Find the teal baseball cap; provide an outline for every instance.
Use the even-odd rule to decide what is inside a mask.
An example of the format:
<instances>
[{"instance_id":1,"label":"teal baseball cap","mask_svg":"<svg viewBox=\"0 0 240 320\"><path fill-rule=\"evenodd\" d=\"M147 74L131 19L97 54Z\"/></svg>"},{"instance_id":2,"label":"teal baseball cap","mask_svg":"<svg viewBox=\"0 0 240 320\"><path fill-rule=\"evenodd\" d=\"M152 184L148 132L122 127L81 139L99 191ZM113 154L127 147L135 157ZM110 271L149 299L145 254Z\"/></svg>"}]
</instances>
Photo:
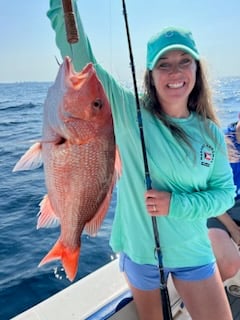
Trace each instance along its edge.
<instances>
[{"instance_id":1,"label":"teal baseball cap","mask_svg":"<svg viewBox=\"0 0 240 320\"><path fill-rule=\"evenodd\" d=\"M154 36L148 41L147 48L147 57L146 61L147 69L152 70L161 56L168 51L173 50L182 50L188 53L196 60L200 59L199 53L194 40L192 34L189 30L181 28L173 27L166 27L159 33Z\"/></svg>"}]
</instances>

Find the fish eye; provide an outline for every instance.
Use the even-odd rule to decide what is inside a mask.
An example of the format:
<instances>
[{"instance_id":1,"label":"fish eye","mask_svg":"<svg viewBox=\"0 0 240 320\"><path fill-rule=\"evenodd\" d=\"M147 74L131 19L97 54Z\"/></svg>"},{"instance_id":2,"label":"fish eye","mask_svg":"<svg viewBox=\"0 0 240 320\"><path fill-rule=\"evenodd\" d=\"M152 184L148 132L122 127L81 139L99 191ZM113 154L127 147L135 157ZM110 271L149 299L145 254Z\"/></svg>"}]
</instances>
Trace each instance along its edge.
<instances>
[{"instance_id":1,"label":"fish eye","mask_svg":"<svg viewBox=\"0 0 240 320\"><path fill-rule=\"evenodd\" d=\"M92 107L99 109L101 109L103 105L103 103L101 99L97 99L92 102Z\"/></svg>"}]
</instances>

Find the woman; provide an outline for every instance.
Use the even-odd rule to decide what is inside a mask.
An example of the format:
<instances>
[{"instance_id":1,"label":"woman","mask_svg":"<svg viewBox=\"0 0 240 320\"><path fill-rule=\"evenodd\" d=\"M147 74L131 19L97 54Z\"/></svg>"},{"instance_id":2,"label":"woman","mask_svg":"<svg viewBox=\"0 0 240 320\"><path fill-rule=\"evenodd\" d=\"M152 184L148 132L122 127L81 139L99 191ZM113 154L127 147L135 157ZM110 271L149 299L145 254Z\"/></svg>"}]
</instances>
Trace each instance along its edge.
<instances>
[{"instance_id":1,"label":"woman","mask_svg":"<svg viewBox=\"0 0 240 320\"><path fill-rule=\"evenodd\" d=\"M210 102L198 51L190 33L183 30L173 28L164 31L149 41L147 58L146 89L142 103L142 114L148 161L152 182L153 190L146 192L145 188L143 159L136 110L136 100L134 94L117 83L97 62L92 52L90 44L82 26L75 1L73 2L77 20L80 41L71 47L67 44L60 0L51 0L48 16L56 33L56 41L63 56L68 55L73 56L75 68L79 70L89 62L94 63L96 71L106 90L112 109L116 139L121 154L122 166L122 175L118 183L117 206L113 223L110 244L115 252L120 252L120 268L124 273L132 291L139 315L140 320L149 320L162 319L162 310L159 286L159 273L154 250L155 246L152 226L151 215L156 215L164 265L166 273L171 272L176 287L193 319L197 320L232 319L229 306L215 262L208 235L206 224L207 218L219 215L233 205L234 197L234 187L223 135L216 124L217 120Z\"/></svg>"},{"instance_id":2,"label":"woman","mask_svg":"<svg viewBox=\"0 0 240 320\"><path fill-rule=\"evenodd\" d=\"M229 125L225 133L227 144L229 160L233 171L234 181L237 188L237 194L234 206L226 213L215 218L214 217L209 219L207 224L209 229L209 235L217 261L218 267L223 281L232 277L240 270L240 255L239 251L240 243L240 138L239 140L240 132L240 121L238 121Z\"/></svg>"}]
</instances>

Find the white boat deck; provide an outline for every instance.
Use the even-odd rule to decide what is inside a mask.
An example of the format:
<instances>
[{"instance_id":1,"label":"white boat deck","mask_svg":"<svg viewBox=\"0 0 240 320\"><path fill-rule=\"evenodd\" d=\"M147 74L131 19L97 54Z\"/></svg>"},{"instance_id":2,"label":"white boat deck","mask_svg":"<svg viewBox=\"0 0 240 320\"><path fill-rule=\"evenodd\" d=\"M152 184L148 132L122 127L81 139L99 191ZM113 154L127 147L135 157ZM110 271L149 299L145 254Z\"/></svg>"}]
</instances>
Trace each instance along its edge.
<instances>
[{"instance_id":1,"label":"white boat deck","mask_svg":"<svg viewBox=\"0 0 240 320\"><path fill-rule=\"evenodd\" d=\"M135 307L123 275L119 272L118 261L114 260L108 264L56 294L26 311L11 319L14 320L77 320L101 320L105 319L114 320L138 320L136 313ZM168 284L168 289L170 297L173 316L174 320L191 320L178 295L174 287L170 278ZM228 294L229 300L235 320L240 320L240 298L234 297ZM234 284L235 279L230 279L226 285ZM121 308L122 304L125 307ZM120 311L115 312L116 309ZM240 277L238 281L240 282Z\"/></svg>"},{"instance_id":2,"label":"white boat deck","mask_svg":"<svg viewBox=\"0 0 240 320\"><path fill-rule=\"evenodd\" d=\"M113 261L84 278L75 283L32 308L21 314L13 318L15 320L56 320L54 319L63 320L80 320L85 319L93 313L103 307L109 300L109 296L113 300L128 290L122 275L119 271L117 262Z\"/></svg>"}]
</instances>

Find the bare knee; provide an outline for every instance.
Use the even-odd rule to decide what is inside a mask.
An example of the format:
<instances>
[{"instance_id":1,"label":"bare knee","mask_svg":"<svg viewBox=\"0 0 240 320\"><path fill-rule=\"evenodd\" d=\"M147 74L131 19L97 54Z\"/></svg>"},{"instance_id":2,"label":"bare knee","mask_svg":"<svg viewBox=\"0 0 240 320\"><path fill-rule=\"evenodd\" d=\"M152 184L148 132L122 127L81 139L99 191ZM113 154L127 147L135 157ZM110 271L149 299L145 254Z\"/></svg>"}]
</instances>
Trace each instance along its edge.
<instances>
[{"instance_id":1,"label":"bare knee","mask_svg":"<svg viewBox=\"0 0 240 320\"><path fill-rule=\"evenodd\" d=\"M161 302L160 289L152 290L141 290L137 289L130 285L129 284L132 293L138 314L140 320L163 320Z\"/></svg>"},{"instance_id":2,"label":"bare knee","mask_svg":"<svg viewBox=\"0 0 240 320\"><path fill-rule=\"evenodd\" d=\"M219 265L219 269L221 276L222 280L224 281L235 276L239 270L240 268L240 267L237 262L235 263L236 262L229 263L228 261L228 263L221 267L221 265Z\"/></svg>"},{"instance_id":3,"label":"bare knee","mask_svg":"<svg viewBox=\"0 0 240 320\"><path fill-rule=\"evenodd\" d=\"M235 246L230 238L226 232L220 229L216 229L214 228L209 230L209 235L212 245L214 253L216 258L219 271L220 271L221 277L223 281L232 277L237 273L240 268L240 259L239 252L237 251Z\"/></svg>"},{"instance_id":4,"label":"bare knee","mask_svg":"<svg viewBox=\"0 0 240 320\"><path fill-rule=\"evenodd\" d=\"M223 281L224 281L235 276L238 272L240 269L240 256L238 255L233 255L229 257L227 258L229 259L220 258L222 259L217 259L217 263L218 267L222 280Z\"/></svg>"}]
</instances>

